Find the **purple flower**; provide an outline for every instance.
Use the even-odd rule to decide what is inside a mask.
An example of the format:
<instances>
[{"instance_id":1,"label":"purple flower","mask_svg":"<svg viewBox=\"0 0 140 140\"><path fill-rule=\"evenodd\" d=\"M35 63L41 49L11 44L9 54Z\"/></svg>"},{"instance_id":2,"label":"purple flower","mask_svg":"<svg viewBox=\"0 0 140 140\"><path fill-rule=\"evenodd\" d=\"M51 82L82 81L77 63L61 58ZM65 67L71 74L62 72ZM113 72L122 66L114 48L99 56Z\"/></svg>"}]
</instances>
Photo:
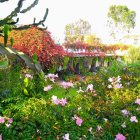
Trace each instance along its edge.
<instances>
[{"instance_id":1,"label":"purple flower","mask_svg":"<svg viewBox=\"0 0 140 140\"><path fill-rule=\"evenodd\" d=\"M122 112L124 116L128 116L130 114L129 111L128 111L125 109L120 112Z\"/></svg>"},{"instance_id":2,"label":"purple flower","mask_svg":"<svg viewBox=\"0 0 140 140\"><path fill-rule=\"evenodd\" d=\"M137 116L131 116L130 121L133 122L138 122L137 118L135 117Z\"/></svg>"},{"instance_id":3,"label":"purple flower","mask_svg":"<svg viewBox=\"0 0 140 140\"><path fill-rule=\"evenodd\" d=\"M4 123L5 122L5 118L4 117L0 117L0 123Z\"/></svg>"},{"instance_id":4,"label":"purple flower","mask_svg":"<svg viewBox=\"0 0 140 140\"><path fill-rule=\"evenodd\" d=\"M115 140L126 140L126 137L123 135L119 133L116 135L116 136Z\"/></svg>"},{"instance_id":5,"label":"purple flower","mask_svg":"<svg viewBox=\"0 0 140 140\"><path fill-rule=\"evenodd\" d=\"M30 79L33 79L33 76L30 74L25 74L25 78L26 77Z\"/></svg>"},{"instance_id":6,"label":"purple flower","mask_svg":"<svg viewBox=\"0 0 140 140\"><path fill-rule=\"evenodd\" d=\"M52 85L47 85L49 86L44 87L44 91L48 91L52 89Z\"/></svg>"},{"instance_id":7,"label":"purple flower","mask_svg":"<svg viewBox=\"0 0 140 140\"><path fill-rule=\"evenodd\" d=\"M135 103L139 105L140 105L140 99L136 99Z\"/></svg>"}]
</instances>

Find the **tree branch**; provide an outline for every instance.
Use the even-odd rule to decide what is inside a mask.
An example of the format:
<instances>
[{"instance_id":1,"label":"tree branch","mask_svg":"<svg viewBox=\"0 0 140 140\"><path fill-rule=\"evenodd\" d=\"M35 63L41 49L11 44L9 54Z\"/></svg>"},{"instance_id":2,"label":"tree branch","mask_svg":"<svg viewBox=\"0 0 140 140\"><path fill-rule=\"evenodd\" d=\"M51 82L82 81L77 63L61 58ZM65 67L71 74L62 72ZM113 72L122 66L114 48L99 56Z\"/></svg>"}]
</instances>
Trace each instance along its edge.
<instances>
[{"instance_id":1,"label":"tree branch","mask_svg":"<svg viewBox=\"0 0 140 140\"><path fill-rule=\"evenodd\" d=\"M19 13L25 13L30 10L36 5L38 4L39 0L35 0L30 6L25 9L24 9Z\"/></svg>"},{"instance_id":2,"label":"tree branch","mask_svg":"<svg viewBox=\"0 0 140 140\"><path fill-rule=\"evenodd\" d=\"M10 0L0 0L0 3L5 2Z\"/></svg>"}]
</instances>

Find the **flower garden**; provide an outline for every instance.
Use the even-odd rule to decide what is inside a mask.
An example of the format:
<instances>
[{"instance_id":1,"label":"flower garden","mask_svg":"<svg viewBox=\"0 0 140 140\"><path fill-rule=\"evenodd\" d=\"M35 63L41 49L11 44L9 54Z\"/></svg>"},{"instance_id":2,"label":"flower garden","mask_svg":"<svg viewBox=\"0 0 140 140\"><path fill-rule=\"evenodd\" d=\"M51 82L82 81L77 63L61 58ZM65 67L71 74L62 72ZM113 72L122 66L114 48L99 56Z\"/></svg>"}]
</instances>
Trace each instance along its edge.
<instances>
[{"instance_id":1,"label":"flower garden","mask_svg":"<svg viewBox=\"0 0 140 140\"><path fill-rule=\"evenodd\" d=\"M67 41L62 44L56 44L49 31L45 28L38 27L38 25L43 24L48 14L48 10L47 8L43 20L36 23L34 18L34 23L23 27L10 27L10 24L15 24L19 21L13 22L8 22L19 13L24 13L28 11L38 3L38 0L36 0L28 7L22 10L21 9L24 0L19 0L17 7L11 14L4 19L0 20L0 27L2 27L2 35L0 32L0 140L140 140L140 47L135 47L121 44L108 45L100 43L99 40L94 44L90 43L90 45L81 40L71 41ZM1 3L9 0L2 0Z\"/></svg>"},{"instance_id":2,"label":"flower garden","mask_svg":"<svg viewBox=\"0 0 140 140\"><path fill-rule=\"evenodd\" d=\"M114 59L109 59L111 66L101 66L97 71L87 71L83 65L80 65L80 73L68 73L65 71L60 74L57 70L58 65L63 64L63 69L67 68L69 60L73 60L73 64L82 62L92 54L92 51L88 51L85 58L73 57L71 53L66 53L62 46L55 45L48 32L41 31L36 28L32 28L18 32L16 31L10 33L9 36L13 36L15 43L12 47L23 52L31 57L36 53L37 59L45 69L39 72L26 66L23 61L8 57L9 63L9 67L0 69L0 101L1 99L0 108L0 129L1 139L8 140L62 140L127 140L140 140L140 67L139 63L125 63L125 58L123 63ZM96 55L89 58L95 60ZM106 56L100 55L101 58ZM28 38L23 37L28 35ZM19 34L23 36L21 38ZM50 69L46 68L50 67Z\"/></svg>"}]
</instances>

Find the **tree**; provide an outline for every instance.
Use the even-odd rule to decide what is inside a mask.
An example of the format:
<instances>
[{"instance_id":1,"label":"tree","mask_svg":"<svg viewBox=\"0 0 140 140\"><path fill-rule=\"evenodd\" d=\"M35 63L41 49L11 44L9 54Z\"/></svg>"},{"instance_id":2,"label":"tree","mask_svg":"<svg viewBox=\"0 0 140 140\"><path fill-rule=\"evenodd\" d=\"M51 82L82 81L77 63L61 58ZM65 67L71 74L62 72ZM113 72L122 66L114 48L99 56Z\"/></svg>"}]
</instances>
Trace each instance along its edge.
<instances>
[{"instance_id":1,"label":"tree","mask_svg":"<svg viewBox=\"0 0 140 140\"><path fill-rule=\"evenodd\" d=\"M82 41L83 41L84 37L84 35L89 35L91 31L91 26L88 21L87 21L80 19L74 23L70 24L67 24L65 27L65 32L66 40L72 42L77 41L75 40Z\"/></svg>"},{"instance_id":2,"label":"tree","mask_svg":"<svg viewBox=\"0 0 140 140\"><path fill-rule=\"evenodd\" d=\"M15 9L7 16L3 19L1 20L0 21L0 27L4 26L5 24L12 25L16 24L18 21L18 17L16 22L14 22L12 21L13 17L17 17L19 13L25 13L29 11L35 6L38 4L39 0L34 0L33 3L24 9L22 9L23 5L23 2L26 0L19 0L17 5ZM30 27L32 25L37 26L42 24L44 27L44 24L43 24L46 19L46 18L48 14L48 8L46 8L46 10L45 14L43 18L43 20L41 20L37 23L35 23L35 17L34 19L34 23L29 25L28 27ZM11 0L0 0L0 3L6 2Z\"/></svg>"},{"instance_id":3,"label":"tree","mask_svg":"<svg viewBox=\"0 0 140 140\"><path fill-rule=\"evenodd\" d=\"M120 33L122 34L127 32L128 33L129 33L131 28L132 30L135 26L135 19L136 15L135 11L133 11L129 9L128 8L127 6L119 5L112 5L111 7L110 5L109 11L107 17L108 15L108 26L110 27L111 31L111 35L112 35L114 39L116 39L116 35L119 35Z\"/></svg>"},{"instance_id":4,"label":"tree","mask_svg":"<svg viewBox=\"0 0 140 140\"><path fill-rule=\"evenodd\" d=\"M94 46L99 45L101 44L101 42L100 38L99 38L95 35L87 35L85 36L84 37L84 42L89 45L92 46L96 45Z\"/></svg>"}]
</instances>

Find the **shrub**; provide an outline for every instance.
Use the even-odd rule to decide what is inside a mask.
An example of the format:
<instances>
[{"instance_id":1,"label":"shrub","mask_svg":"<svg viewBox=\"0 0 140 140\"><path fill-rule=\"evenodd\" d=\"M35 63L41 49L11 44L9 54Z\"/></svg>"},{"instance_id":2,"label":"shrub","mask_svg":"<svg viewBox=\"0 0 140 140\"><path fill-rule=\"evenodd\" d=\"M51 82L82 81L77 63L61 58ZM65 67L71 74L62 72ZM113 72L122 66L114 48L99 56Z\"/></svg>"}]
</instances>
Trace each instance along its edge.
<instances>
[{"instance_id":1,"label":"shrub","mask_svg":"<svg viewBox=\"0 0 140 140\"><path fill-rule=\"evenodd\" d=\"M62 57L64 56L64 51L62 47L62 46L55 44L54 40L52 39L49 31L40 29L40 28L35 27L31 27L31 28L19 30L12 30L9 34L9 38L13 37L14 43L13 48L14 48L25 53L26 54L31 57L35 54L37 55L38 59L43 66L47 68L51 67L58 62L57 60ZM8 40L8 45L10 45L10 40Z\"/></svg>"}]
</instances>

